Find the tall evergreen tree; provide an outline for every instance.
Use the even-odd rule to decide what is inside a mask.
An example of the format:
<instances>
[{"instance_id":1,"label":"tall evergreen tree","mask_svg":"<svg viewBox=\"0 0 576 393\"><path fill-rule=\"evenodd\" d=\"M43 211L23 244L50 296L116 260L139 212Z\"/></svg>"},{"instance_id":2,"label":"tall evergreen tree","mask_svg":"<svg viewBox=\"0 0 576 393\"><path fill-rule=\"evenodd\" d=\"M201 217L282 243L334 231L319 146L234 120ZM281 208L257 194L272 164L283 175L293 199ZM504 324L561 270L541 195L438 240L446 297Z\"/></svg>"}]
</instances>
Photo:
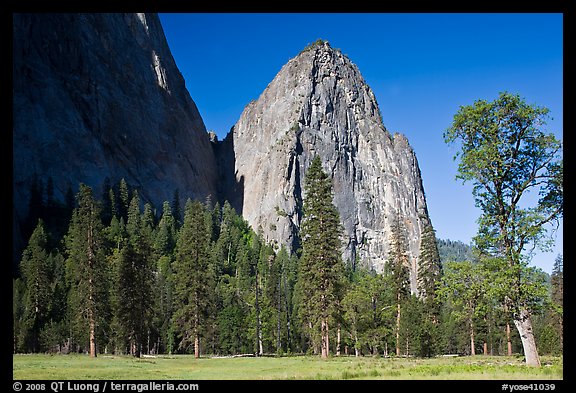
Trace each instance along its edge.
<instances>
[{"instance_id":1,"label":"tall evergreen tree","mask_svg":"<svg viewBox=\"0 0 576 393\"><path fill-rule=\"evenodd\" d=\"M181 336L180 348L185 349L192 344L194 348L194 354L197 359L200 355L200 339L207 329L207 322L211 312L211 306L213 287L213 278L210 273L210 246L211 228L207 227L205 208L200 202L188 200L186 204L184 221L176 246L176 257L173 265L174 275L174 289L175 311L173 317L173 324L176 331Z\"/></svg>"},{"instance_id":2,"label":"tall evergreen tree","mask_svg":"<svg viewBox=\"0 0 576 393\"><path fill-rule=\"evenodd\" d=\"M182 224L182 215L180 198L180 194L178 189L177 188L174 192L172 204L171 206L172 214L175 220L177 228L179 228Z\"/></svg>"},{"instance_id":3,"label":"tall evergreen tree","mask_svg":"<svg viewBox=\"0 0 576 393\"><path fill-rule=\"evenodd\" d=\"M435 352L440 314L440 303L437 298L436 293L437 286L440 284L442 273L442 267L435 234L430 221L426 221L421 234L421 238L420 251L418 261L418 283L419 299L422 303L422 320L420 343L421 355L426 356L432 356Z\"/></svg>"},{"instance_id":4,"label":"tall evergreen tree","mask_svg":"<svg viewBox=\"0 0 576 393\"><path fill-rule=\"evenodd\" d=\"M118 189L118 198L119 196L118 205L118 213L120 217L127 221L128 210L131 199L130 198L130 190L126 181L123 177L119 182Z\"/></svg>"},{"instance_id":5,"label":"tall evergreen tree","mask_svg":"<svg viewBox=\"0 0 576 393\"><path fill-rule=\"evenodd\" d=\"M554 304L561 308L563 307L563 255L559 254L556 258L553 266L551 278L552 296L552 300Z\"/></svg>"},{"instance_id":6,"label":"tall evergreen tree","mask_svg":"<svg viewBox=\"0 0 576 393\"><path fill-rule=\"evenodd\" d=\"M297 278L298 268L298 259L295 254L289 255L283 244L278 252L276 260L281 271L281 289L282 294L280 295L283 300L282 308L284 315L282 318L282 322L285 326L285 345L286 351L290 352L295 350L294 345L295 330L294 319L294 298L295 286Z\"/></svg>"},{"instance_id":7,"label":"tall evergreen tree","mask_svg":"<svg viewBox=\"0 0 576 393\"><path fill-rule=\"evenodd\" d=\"M332 186L330 178L322 169L321 161L319 156L315 156L306 174L305 183L305 198L303 204L303 219L301 228L302 242L302 256L300 261L299 278L300 292L307 295L301 297L303 303L300 308L303 313L304 319L312 328L312 339L316 334L320 338L321 358L327 358L329 354L329 322L339 303L342 296L342 285L344 277L344 270L341 258L341 227L339 214L333 203Z\"/></svg>"},{"instance_id":8,"label":"tall evergreen tree","mask_svg":"<svg viewBox=\"0 0 576 393\"><path fill-rule=\"evenodd\" d=\"M388 257L384 272L386 276L390 281L393 289L395 305L396 305L396 355L399 356L401 349L400 335L401 315L401 305L407 299L410 294L409 269L409 263L408 250L405 227L401 223L400 216L396 213L391 224L391 239Z\"/></svg>"},{"instance_id":9,"label":"tall evergreen tree","mask_svg":"<svg viewBox=\"0 0 576 393\"><path fill-rule=\"evenodd\" d=\"M157 285L155 289L157 304L155 319L155 324L159 333L157 346L157 350L163 349L171 353L173 349L173 336L171 326L171 322L173 311L173 275L172 266L177 235L176 230L176 226L169 202L165 201L163 204L163 212L156 228L154 240L154 248L157 259Z\"/></svg>"},{"instance_id":10,"label":"tall evergreen tree","mask_svg":"<svg viewBox=\"0 0 576 393\"><path fill-rule=\"evenodd\" d=\"M109 177L106 177L103 184L102 189L102 220L104 225L109 225L111 220L115 213L114 199L110 197L113 192Z\"/></svg>"},{"instance_id":11,"label":"tall evergreen tree","mask_svg":"<svg viewBox=\"0 0 576 393\"><path fill-rule=\"evenodd\" d=\"M126 245L122 249L119 256L116 287L117 293L116 301L118 320L125 338L129 342L130 351L133 356L140 357L145 339L148 331L152 313L154 276L152 247L150 234L145 225L144 217L140 213L140 200L138 194L135 190L128 211L128 221L126 227L128 237Z\"/></svg>"},{"instance_id":12,"label":"tall evergreen tree","mask_svg":"<svg viewBox=\"0 0 576 393\"><path fill-rule=\"evenodd\" d=\"M78 207L74 210L66 241L66 246L68 255L67 264L67 274L70 284L70 294L69 307L75 320L83 325L87 329L89 345L89 352L91 357L97 357L97 331L104 317L104 310L107 305L107 294L108 272L105 263L103 244L103 227L100 216L100 207L94 198L90 187L80 183L80 188L76 198Z\"/></svg>"},{"instance_id":13,"label":"tall evergreen tree","mask_svg":"<svg viewBox=\"0 0 576 393\"><path fill-rule=\"evenodd\" d=\"M555 326L560 338L560 346L563 347L563 304L563 257L560 253L555 260L552 272L551 280L552 294L551 293L553 306L555 310Z\"/></svg>"},{"instance_id":14,"label":"tall evergreen tree","mask_svg":"<svg viewBox=\"0 0 576 393\"><path fill-rule=\"evenodd\" d=\"M13 352L16 353L22 351L26 351L25 344L25 337L26 333L23 324L25 308L24 304L25 302L26 291L25 284L21 278L13 280L13 308L12 306L13 314Z\"/></svg>"},{"instance_id":15,"label":"tall evergreen tree","mask_svg":"<svg viewBox=\"0 0 576 393\"><path fill-rule=\"evenodd\" d=\"M50 264L51 260L46 249L48 241L48 236L44 226L44 222L40 219L30 238L28 245L24 251L21 263L21 268L22 278L26 288L26 295L24 301L24 326L26 333L28 348L35 353L39 350L39 334L47 320L52 293L51 286L51 280L53 268Z\"/></svg>"},{"instance_id":16,"label":"tall evergreen tree","mask_svg":"<svg viewBox=\"0 0 576 393\"><path fill-rule=\"evenodd\" d=\"M434 230L431 224L427 221L422 230L419 256L418 261L418 286L419 296L426 303L432 306L435 296L435 289L441 277L442 271L442 267Z\"/></svg>"}]
</instances>

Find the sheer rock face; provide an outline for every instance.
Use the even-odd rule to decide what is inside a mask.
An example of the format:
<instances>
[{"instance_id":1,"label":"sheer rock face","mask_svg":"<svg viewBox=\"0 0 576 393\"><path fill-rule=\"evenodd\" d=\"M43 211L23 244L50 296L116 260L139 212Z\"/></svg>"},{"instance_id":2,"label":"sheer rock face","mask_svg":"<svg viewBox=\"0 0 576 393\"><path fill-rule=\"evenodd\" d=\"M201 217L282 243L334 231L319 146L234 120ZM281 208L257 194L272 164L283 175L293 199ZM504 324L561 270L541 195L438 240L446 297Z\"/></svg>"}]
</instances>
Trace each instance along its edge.
<instances>
[{"instance_id":1,"label":"sheer rock face","mask_svg":"<svg viewBox=\"0 0 576 393\"><path fill-rule=\"evenodd\" d=\"M181 195L201 199L211 194L216 197L216 164L204 123L185 86L184 80L175 63L168 46L158 16L153 14L13 14L13 144L14 226L26 215L30 186L35 175L46 181L49 176L53 178L55 198L62 200L69 186L75 193L80 181L93 187L95 195L100 197L104 180L108 176L113 183L124 177L129 184L140 189L142 197L158 206L165 200L172 200L176 188Z\"/></svg>"},{"instance_id":2,"label":"sheer rock face","mask_svg":"<svg viewBox=\"0 0 576 393\"><path fill-rule=\"evenodd\" d=\"M158 207L178 189L182 197L203 199L210 195L230 201L255 229L260 228L267 238L296 250L299 246L298 235L302 214L304 175L315 154L320 155L325 169L333 178L334 200L343 221L344 258L354 263L359 261L381 272L390 246L390 226L396 214L403 220L409 247L412 291L416 292L417 266L421 229L428 217L417 160L405 137L401 135L391 136L384 127L374 95L350 60L326 43L313 44L287 63L258 99L247 106L225 141L211 143L202 120L168 48L158 16L151 14L13 14L13 223L15 251L23 246L18 227L26 216L31 186L36 175L45 181L52 177L55 198L63 200L68 188L76 190L80 182L90 185L99 197L106 177L113 183L124 177L130 185L138 187L143 198Z\"/></svg>"},{"instance_id":3,"label":"sheer rock face","mask_svg":"<svg viewBox=\"0 0 576 393\"><path fill-rule=\"evenodd\" d=\"M358 261L382 272L390 244L392 219L398 214L405 227L410 259L411 289L416 293L417 269L421 230L428 216L424 192L416 157L406 138L402 135L391 136L385 128L373 93L363 79L355 65L339 51L331 48L328 43L317 43L306 49L286 64L257 100L246 107L238 122L219 148L234 155L233 159L223 159L228 166L229 179L225 191L232 203L255 229L260 228L266 238L293 248L298 247L297 235L302 217L302 203L305 173L314 156L318 154L322 158L324 170L332 176L335 204L339 210L344 229L344 257L353 264Z\"/></svg>"}]
</instances>

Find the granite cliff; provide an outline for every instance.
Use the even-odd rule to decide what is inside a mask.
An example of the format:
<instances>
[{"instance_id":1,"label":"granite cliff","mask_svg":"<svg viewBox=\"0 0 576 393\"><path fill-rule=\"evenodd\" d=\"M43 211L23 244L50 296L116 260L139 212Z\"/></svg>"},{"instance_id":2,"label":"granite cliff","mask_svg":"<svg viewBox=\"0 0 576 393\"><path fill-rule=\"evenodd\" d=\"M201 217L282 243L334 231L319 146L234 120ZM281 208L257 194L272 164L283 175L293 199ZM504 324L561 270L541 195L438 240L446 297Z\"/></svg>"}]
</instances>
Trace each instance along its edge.
<instances>
[{"instance_id":1,"label":"granite cliff","mask_svg":"<svg viewBox=\"0 0 576 393\"><path fill-rule=\"evenodd\" d=\"M401 218L409 248L412 291L416 292L417 267L421 230L428 220L426 202L416 156L403 134L391 135L384 127L376 99L355 65L339 51L322 41L310 45L286 64L257 100L247 105L240 118L223 142L212 141L170 52L158 16L154 14L13 14L13 178L14 234L27 212L30 188L35 176L52 177L55 198L62 200L69 186L75 191L81 181L100 191L106 177L115 183L122 177L139 189L143 198L159 207L163 200L170 200L177 188L183 198L203 199L210 196L229 201L255 229L260 230L270 240L297 249L302 210L304 176L313 157L318 153L333 181L335 203L340 213L344 229L344 258L353 264L358 262L382 272L390 244L391 223L396 216ZM22 247L15 235L15 250Z\"/></svg>"},{"instance_id":2,"label":"granite cliff","mask_svg":"<svg viewBox=\"0 0 576 393\"><path fill-rule=\"evenodd\" d=\"M184 196L202 199L209 195L216 196L217 173L214 157L203 121L185 86L185 82L172 57L157 14L13 14L13 217L14 233L18 234L20 224L27 214L30 189L35 176L53 180L55 198L63 200L69 186L75 193L81 181L93 187L96 195L100 195L106 177L113 183L125 178L129 184L139 189L142 197L158 206L165 200L172 200L176 188ZM17 252L18 246L18 236L14 237Z\"/></svg>"},{"instance_id":3,"label":"granite cliff","mask_svg":"<svg viewBox=\"0 0 576 393\"><path fill-rule=\"evenodd\" d=\"M298 247L298 233L302 215L303 181L307 169L315 154L321 157L325 171L332 176L334 191L334 202L339 210L344 229L344 258L354 264L358 261L377 271L382 271L391 241L391 223L396 216L401 218L409 248L412 292L417 292L417 266L421 231L428 216L423 186L416 157L406 138L402 134L391 135L384 127L379 109L373 93L354 64L338 50L333 49L327 42L319 41L308 47L286 64L257 100L247 106L220 149L228 154L233 154L233 159L220 159L228 165L226 172L229 177L225 194L254 228L259 228L266 238L293 248Z\"/></svg>"},{"instance_id":4,"label":"granite cliff","mask_svg":"<svg viewBox=\"0 0 576 393\"><path fill-rule=\"evenodd\" d=\"M129 183L141 189L146 199L156 203L171 199L177 187L184 194L199 198L216 193L216 166L204 124L170 52L158 16L153 14L85 14L31 15L15 14L13 20L14 41L13 60L13 114L14 202L19 212L33 174L53 177L56 196L62 199L69 185L76 189L81 181L98 188L107 175L114 182L124 176Z\"/></svg>"}]
</instances>

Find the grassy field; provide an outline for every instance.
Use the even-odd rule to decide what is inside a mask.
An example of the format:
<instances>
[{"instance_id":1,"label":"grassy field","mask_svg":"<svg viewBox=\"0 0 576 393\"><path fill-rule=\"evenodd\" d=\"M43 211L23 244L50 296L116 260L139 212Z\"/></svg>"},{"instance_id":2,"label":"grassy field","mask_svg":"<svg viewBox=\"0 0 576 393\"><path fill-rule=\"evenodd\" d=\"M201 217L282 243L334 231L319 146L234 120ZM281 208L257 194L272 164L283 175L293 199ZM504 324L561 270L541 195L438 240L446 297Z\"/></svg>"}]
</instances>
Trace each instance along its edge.
<instances>
[{"instance_id":1,"label":"grassy field","mask_svg":"<svg viewBox=\"0 0 576 393\"><path fill-rule=\"evenodd\" d=\"M533 368L525 366L520 358L487 356L424 359L402 358L374 358L334 357L324 361L317 357L215 358L207 358L195 359L191 356L183 355L138 359L126 356L109 356L101 355L94 360L84 355L13 355L13 379L108 379L197 380L247 379L251 380L286 379L308 380L341 379L425 379L480 380L503 379L508 380L563 379L563 357L542 357L543 368Z\"/></svg>"}]
</instances>

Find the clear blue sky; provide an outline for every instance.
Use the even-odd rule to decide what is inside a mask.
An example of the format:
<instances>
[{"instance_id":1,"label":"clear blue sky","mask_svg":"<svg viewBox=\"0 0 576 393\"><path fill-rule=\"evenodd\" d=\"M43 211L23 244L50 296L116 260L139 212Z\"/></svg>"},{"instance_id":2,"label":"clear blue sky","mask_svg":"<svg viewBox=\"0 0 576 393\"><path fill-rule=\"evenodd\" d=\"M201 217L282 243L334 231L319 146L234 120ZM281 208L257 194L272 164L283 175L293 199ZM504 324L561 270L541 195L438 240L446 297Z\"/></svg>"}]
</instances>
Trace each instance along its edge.
<instances>
[{"instance_id":1,"label":"clear blue sky","mask_svg":"<svg viewBox=\"0 0 576 393\"><path fill-rule=\"evenodd\" d=\"M407 136L416 153L422 174L429 212L438 237L470 243L477 230L476 220L479 215L471 193L472 186L455 180L457 163L452 160L456 150L444 143L442 136L460 105L469 105L478 99L494 100L501 91L518 92L528 103L548 107L553 118L547 129L563 140L563 14L514 14L362 14L358 13L308 14L304 13L202 14L159 14L172 53L208 129L216 131L221 140L238 119L245 105L257 98L285 63L300 52L306 45L322 38L348 56L356 65L375 94L382 113L384 125L391 133L400 132ZM536 255L532 263L550 273L557 254L563 253L562 225L556 236L556 245L552 252Z\"/></svg>"}]
</instances>

